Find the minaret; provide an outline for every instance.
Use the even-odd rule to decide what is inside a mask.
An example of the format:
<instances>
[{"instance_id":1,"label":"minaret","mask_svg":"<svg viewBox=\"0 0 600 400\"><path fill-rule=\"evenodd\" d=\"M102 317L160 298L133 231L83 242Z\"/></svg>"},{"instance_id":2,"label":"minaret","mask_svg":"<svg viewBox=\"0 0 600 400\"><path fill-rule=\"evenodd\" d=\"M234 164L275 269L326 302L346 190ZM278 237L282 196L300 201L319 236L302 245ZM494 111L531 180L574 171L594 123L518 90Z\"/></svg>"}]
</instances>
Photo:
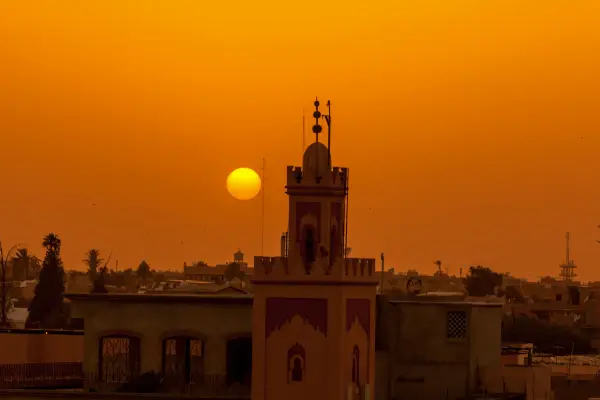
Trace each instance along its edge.
<instances>
[{"instance_id":1,"label":"minaret","mask_svg":"<svg viewBox=\"0 0 600 400\"><path fill-rule=\"evenodd\" d=\"M576 275L574 271L577 267L574 263L570 258L570 241L571 237L569 231L566 234L566 262L560 265L561 273L560 271L560 276L564 281L568 282L572 282Z\"/></svg>"},{"instance_id":2,"label":"minaret","mask_svg":"<svg viewBox=\"0 0 600 400\"><path fill-rule=\"evenodd\" d=\"M319 109L320 103L316 100L313 114L315 141L304 151L302 167L288 167L286 191L289 197L287 257L254 257L253 351L252 400L346 400L351 392L353 400L372 398L374 394L375 348L375 311L377 278L374 259L346 258L343 246L345 235L344 226L348 168L331 167L331 150L318 138L322 130L320 123L322 117L330 129L330 115L325 118Z\"/></svg>"}]
</instances>

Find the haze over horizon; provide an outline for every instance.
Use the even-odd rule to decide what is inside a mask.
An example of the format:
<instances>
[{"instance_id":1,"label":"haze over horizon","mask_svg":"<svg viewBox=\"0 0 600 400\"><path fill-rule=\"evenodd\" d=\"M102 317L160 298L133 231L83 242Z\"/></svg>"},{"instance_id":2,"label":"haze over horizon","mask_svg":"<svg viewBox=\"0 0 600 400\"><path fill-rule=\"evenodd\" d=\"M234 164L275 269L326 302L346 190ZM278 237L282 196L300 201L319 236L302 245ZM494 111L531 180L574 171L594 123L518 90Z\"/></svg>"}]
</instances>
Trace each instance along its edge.
<instances>
[{"instance_id":1,"label":"haze over horizon","mask_svg":"<svg viewBox=\"0 0 600 400\"><path fill-rule=\"evenodd\" d=\"M332 164L351 168L349 243L353 256L377 258L385 251L386 265L403 271L414 268L433 273L437 258L456 275L461 267L478 264L528 278L557 274L565 257L564 232L572 232L572 255L582 280L600 280L600 228L599 96L600 44L600 1L476 1L418 0L374 2L304 1L301 6L268 0L232 3L146 0L58 0L51 2L21 0L3 3L0 14L0 119L2 196L0 200L0 239L6 248L21 241L42 258L41 237L53 231L62 238L65 267L83 269L84 252L93 247L119 261L119 268L136 267L143 258L155 269L174 269L198 259L214 264L229 260L239 247L250 258L260 253L260 197L246 203L230 197L224 184L229 172L241 166L259 170L262 157L266 159L265 255L279 255L279 235L287 228L286 165L301 165L301 133L303 108L307 116L307 145L312 139L309 117L315 95L332 102L333 129Z\"/></svg>"}]
</instances>

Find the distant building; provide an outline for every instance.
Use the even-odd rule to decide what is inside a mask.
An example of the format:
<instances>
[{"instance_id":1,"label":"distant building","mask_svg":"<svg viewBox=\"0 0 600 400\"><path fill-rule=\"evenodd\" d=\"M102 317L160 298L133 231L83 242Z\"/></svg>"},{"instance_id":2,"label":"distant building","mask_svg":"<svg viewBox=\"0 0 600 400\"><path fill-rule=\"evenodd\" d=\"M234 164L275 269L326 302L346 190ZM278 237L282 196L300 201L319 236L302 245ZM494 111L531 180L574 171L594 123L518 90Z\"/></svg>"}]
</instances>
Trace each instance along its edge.
<instances>
[{"instance_id":1,"label":"distant building","mask_svg":"<svg viewBox=\"0 0 600 400\"><path fill-rule=\"evenodd\" d=\"M232 264L236 266L240 273L240 275L236 277L240 279L252 275L252 270L244 260L244 254L239 250L233 254L234 261L223 264L218 264L215 266L211 266L202 261L197 262L190 266L184 263L184 280L200 281L205 282L213 282L218 284L222 284L228 280L226 273Z\"/></svg>"},{"instance_id":2,"label":"distant building","mask_svg":"<svg viewBox=\"0 0 600 400\"><path fill-rule=\"evenodd\" d=\"M184 266L184 280L189 281L199 281L204 282L223 283L225 280L225 272L227 267L226 265L214 266L210 266L202 262L195 264L191 266Z\"/></svg>"}]
</instances>

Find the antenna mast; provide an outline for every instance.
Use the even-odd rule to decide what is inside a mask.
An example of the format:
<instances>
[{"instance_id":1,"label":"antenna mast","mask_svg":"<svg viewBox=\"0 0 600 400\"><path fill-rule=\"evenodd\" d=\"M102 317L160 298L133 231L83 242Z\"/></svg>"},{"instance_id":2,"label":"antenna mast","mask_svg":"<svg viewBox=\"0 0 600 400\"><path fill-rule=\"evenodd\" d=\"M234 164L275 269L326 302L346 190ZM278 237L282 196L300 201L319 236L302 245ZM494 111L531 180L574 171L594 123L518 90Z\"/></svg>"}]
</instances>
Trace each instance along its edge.
<instances>
[{"instance_id":1,"label":"antenna mast","mask_svg":"<svg viewBox=\"0 0 600 400\"><path fill-rule=\"evenodd\" d=\"M345 229L344 236L344 249L345 255L347 251L348 237L348 224L349 202L349 169L346 169L345 192L345 212L344 231Z\"/></svg>"},{"instance_id":2,"label":"antenna mast","mask_svg":"<svg viewBox=\"0 0 600 400\"><path fill-rule=\"evenodd\" d=\"M566 234L566 263L569 264L570 264L570 234L568 231Z\"/></svg>"},{"instance_id":3,"label":"antenna mast","mask_svg":"<svg viewBox=\"0 0 600 400\"><path fill-rule=\"evenodd\" d=\"M331 168L331 149L330 151L331 143L331 105L329 99L326 105L328 109L328 115L325 115L324 117L326 121L328 128L328 142L327 146L328 152L328 166L330 170Z\"/></svg>"},{"instance_id":4,"label":"antenna mast","mask_svg":"<svg viewBox=\"0 0 600 400\"><path fill-rule=\"evenodd\" d=\"M319 141L319 134L322 130L322 128L319 124L319 120L322 116L319 110L320 103L317 97L314 103L315 109L313 113L313 117L315 118L315 124L312 129L314 134L315 134L317 146L316 167L317 174L316 178L316 182L320 184L321 177L318 175L319 169L318 145Z\"/></svg>"},{"instance_id":5,"label":"antenna mast","mask_svg":"<svg viewBox=\"0 0 600 400\"><path fill-rule=\"evenodd\" d=\"M261 173L262 173L261 181L262 179L262 194L261 198L262 202L261 208L261 256L264 256L264 229L265 223L264 225L265 209L265 175L266 163L264 157L262 159Z\"/></svg>"},{"instance_id":6,"label":"antenna mast","mask_svg":"<svg viewBox=\"0 0 600 400\"><path fill-rule=\"evenodd\" d=\"M566 239L566 259L564 264L560 265L561 270L560 275L566 282L571 282L576 275L574 271L576 267L574 263L570 258L570 241L571 237L569 232L567 232L565 237Z\"/></svg>"},{"instance_id":7,"label":"antenna mast","mask_svg":"<svg viewBox=\"0 0 600 400\"><path fill-rule=\"evenodd\" d=\"M305 147L305 111L303 107L302 114L302 143L301 160L302 158L304 153Z\"/></svg>"}]
</instances>

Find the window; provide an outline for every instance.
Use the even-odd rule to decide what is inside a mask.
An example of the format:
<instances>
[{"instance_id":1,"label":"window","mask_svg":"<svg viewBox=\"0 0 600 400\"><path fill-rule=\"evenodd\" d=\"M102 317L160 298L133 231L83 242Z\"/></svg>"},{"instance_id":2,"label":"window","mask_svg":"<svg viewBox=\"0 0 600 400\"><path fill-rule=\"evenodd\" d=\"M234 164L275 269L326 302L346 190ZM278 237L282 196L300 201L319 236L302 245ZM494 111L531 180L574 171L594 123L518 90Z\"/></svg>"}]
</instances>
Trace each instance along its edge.
<instances>
[{"instance_id":1,"label":"window","mask_svg":"<svg viewBox=\"0 0 600 400\"><path fill-rule=\"evenodd\" d=\"M449 311L447 314L447 338L454 340L462 340L466 338L467 332L467 313L464 311Z\"/></svg>"},{"instance_id":2,"label":"window","mask_svg":"<svg viewBox=\"0 0 600 400\"><path fill-rule=\"evenodd\" d=\"M203 343L201 339L190 337L171 337L164 340L163 345L163 373L167 376L181 379L182 377L186 383L192 382L203 373Z\"/></svg>"},{"instance_id":3,"label":"window","mask_svg":"<svg viewBox=\"0 0 600 400\"><path fill-rule=\"evenodd\" d=\"M104 381L109 382L126 382L138 375L140 364L140 342L138 338L127 336L106 336L101 338L100 343L99 373Z\"/></svg>"},{"instance_id":4,"label":"window","mask_svg":"<svg viewBox=\"0 0 600 400\"><path fill-rule=\"evenodd\" d=\"M296 344L290 348L288 352L288 383L293 382L301 382L304 380L305 368L305 358L306 356L304 348L298 344Z\"/></svg>"},{"instance_id":5,"label":"window","mask_svg":"<svg viewBox=\"0 0 600 400\"><path fill-rule=\"evenodd\" d=\"M556 294L556 298L555 296L556 301L560 301L558 302L562 301L562 294Z\"/></svg>"},{"instance_id":6,"label":"window","mask_svg":"<svg viewBox=\"0 0 600 400\"><path fill-rule=\"evenodd\" d=\"M303 360L299 357L294 357L293 360L293 364L291 374L291 380L295 382L301 382L303 379Z\"/></svg>"}]
</instances>

